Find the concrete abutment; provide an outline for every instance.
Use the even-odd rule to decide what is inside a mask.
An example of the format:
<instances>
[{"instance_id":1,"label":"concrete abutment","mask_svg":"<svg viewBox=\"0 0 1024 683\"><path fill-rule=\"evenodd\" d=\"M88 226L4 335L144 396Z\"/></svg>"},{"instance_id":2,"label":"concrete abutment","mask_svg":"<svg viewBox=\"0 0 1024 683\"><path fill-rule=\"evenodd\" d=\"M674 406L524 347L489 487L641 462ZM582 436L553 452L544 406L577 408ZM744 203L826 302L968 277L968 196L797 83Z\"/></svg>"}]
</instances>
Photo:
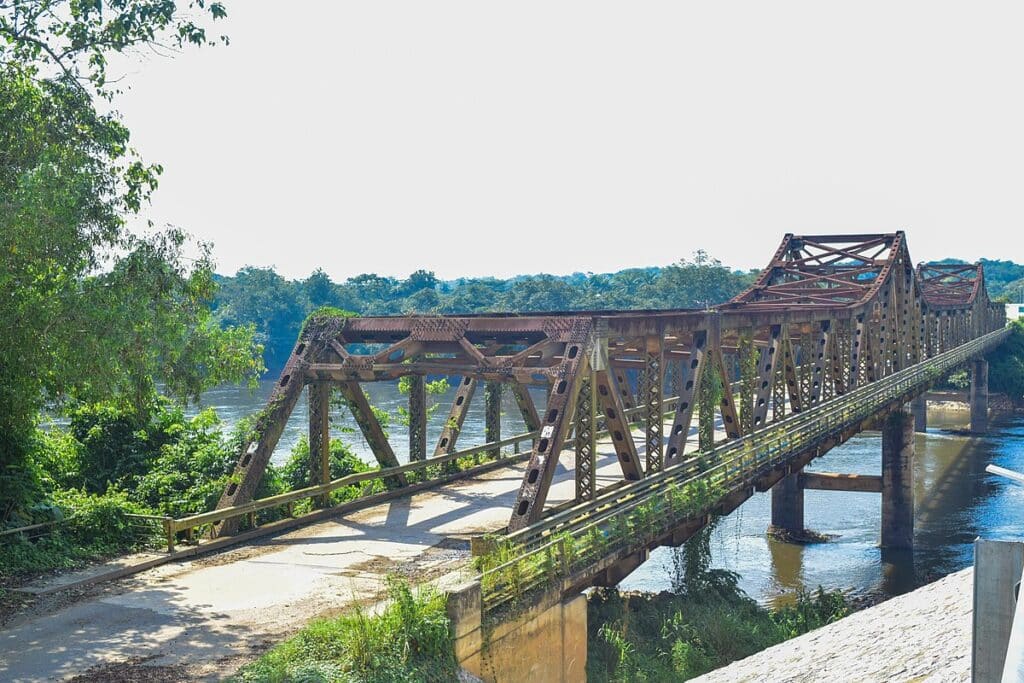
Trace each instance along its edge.
<instances>
[{"instance_id":1,"label":"concrete abutment","mask_svg":"<svg viewBox=\"0 0 1024 683\"><path fill-rule=\"evenodd\" d=\"M540 606L529 609L520 614L508 616L492 626L483 624L480 582L472 582L448 592L448 613L455 639L455 656L461 668L489 683L585 683L587 652L587 597L579 594L551 603L542 599Z\"/></svg>"}]
</instances>

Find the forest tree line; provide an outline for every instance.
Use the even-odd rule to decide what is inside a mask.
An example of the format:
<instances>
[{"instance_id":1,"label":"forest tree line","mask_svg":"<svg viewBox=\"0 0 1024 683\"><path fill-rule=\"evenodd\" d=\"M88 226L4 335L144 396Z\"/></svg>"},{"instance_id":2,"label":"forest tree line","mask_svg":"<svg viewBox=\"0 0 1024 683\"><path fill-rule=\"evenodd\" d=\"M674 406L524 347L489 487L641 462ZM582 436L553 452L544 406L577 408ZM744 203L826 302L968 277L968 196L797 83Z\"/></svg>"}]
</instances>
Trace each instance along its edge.
<instances>
[{"instance_id":1,"label":"forest tree line","mask_svg":"<svg viewBox=\"0 0 1024 683\"><path fill-rule=\"evenodd\" d=\"M500 279L491 277L441 280L428 270L418 270L404 279L365 273L336 283L319 267L305 279L287 279L270 267L247 266L232 276L217 276L218 287L213 302L215 314L224 326L255 326L257 339L265 346L264 359L270 373L281 369L309 312L328 305L361 315L444 314L586 310L705 308L727 301L752 283L758 272L731 269L701 249L689 257L664 267L631 268L605 274L579 273L562 276L542 274ZM1024 288L1024 266L1013 262L983 259L990 296L1016 299ZM942 263L960 263L951 258Z\"/></svg>"}]
</instances>

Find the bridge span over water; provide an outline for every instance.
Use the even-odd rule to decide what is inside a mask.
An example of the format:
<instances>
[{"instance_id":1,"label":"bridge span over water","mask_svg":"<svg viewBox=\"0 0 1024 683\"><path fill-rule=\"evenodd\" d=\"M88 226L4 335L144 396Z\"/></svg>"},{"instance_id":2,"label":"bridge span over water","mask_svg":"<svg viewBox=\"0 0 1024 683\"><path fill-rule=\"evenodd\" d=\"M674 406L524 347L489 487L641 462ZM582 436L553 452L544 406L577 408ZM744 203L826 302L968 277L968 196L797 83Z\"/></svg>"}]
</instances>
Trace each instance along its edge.
<instances>
[{"instance_id":1,"label":"bridge span over water","mask_svg":"<svg viewBox=\"0 0 1024 683\"><path fill-rule=\"evenodd\" d=\"M305 328L259 423L258 436L241 452L233 483L210 518L221 535L235 532L245 511L285 423L304 389L309 391L311 466L316 481L327 481L330 391L337 389L351 408L392 489L424 484L433 464L452 477L463 455L455 446L468 407L483 383L489 445L477 451L501 458L500 394L508 389L515 397L533 447L505 531L478 543L480 576L469 602L487 618L513 622L525 603L536 613L591 585L615 585L659 545L679 545L709 521L709 515L729 513L756 491L773 489L772 524L795 534L803 531L803 488L880 492L882 499L881 545L907 548L913 541L913 429L924 429L923 393L948 372L969 365L972 375L972 429L983 431L987 424L987 367L982 355L1005 339L1005 311L989 301L981 265L913 265L903 232L890 234L786 236L752 287L711 310L585 311L530 314L366 318L314 317ZM877 477L801 473L806 463L870 426L883 432L882 472ZM409 449L407 465L400 464L361 388L363 383L409 378ZM460 378L446 426L429 454L426 439L426 377L440 375ZM565 448L574 452L572 501L547 506L553 478ZM601 485L597 476L598 439L607 434L621 478ZM547 402L538 409L526 389L534 384L546 388Z\"/></svg>"},{"instance_id":2,"label":"bridge span over water","mask_svg":"<svg viewBox=\"0 0 1024 683\"><path fill-rule=\"evenodd\" d=\"M971 368L971 428L987 429L987 365L982 357L1007 335L1004 307L989 303L981 265L912 265L904 233L786 237L750 289L711 310L581 311L534 314L350 318L326 314L308 320L250 439L240 450L234 478L214 511L162 522L175 558L305 522L337 519L330 543L352 549L314 552L324 572L361 547L429 547L439 535L474 536L475 570L467 583L452 591L450 602L459 659L468 669L504 680L536 679L538 665L551 679L582 680L580 590L592 585L615 585L660 545L679 545L719 514L727 514L757 491L772 490L772 525L795 534L803 532L803 489L877 491L882 499L881 545L898 548L913 543L913 430L924 428L923 392L958 367ZM309 397L310 487L259 501L252 499L286 422L304 391ZM381 469L330 481L331 397L341 396L378 461ZM804 465L868 427L882 430L882 471L876 476L803 473ZM408 458L399 458L363 389L365 383L401 379L408 383ZM444 429L435 443L427 444L427 379L441 374L459 381ZM457 442L469 405L481 394L485 405L487 443L466 448ZM513 420L501 414L501 395L512 392L526 432L503 437ZM303 543L329 543L317 533L317 540L289 539L273 564L282 569ZM198 590L208 604L219 600L195 578L181 581L179 597ZM257 530L258 517L269 509L288 510L286 519ZM218 566L207 571L226 586L247 581ZM331 494L363 488L361 498L332 507ZM535 404L528 389L538 385L548 394L544 405ZM296 519L288 518L308 498L315 510ZM269 570L262 563L246 570L255 582ZM367 511L338 518L356 507Z\"/></svg>"}]
</instances>

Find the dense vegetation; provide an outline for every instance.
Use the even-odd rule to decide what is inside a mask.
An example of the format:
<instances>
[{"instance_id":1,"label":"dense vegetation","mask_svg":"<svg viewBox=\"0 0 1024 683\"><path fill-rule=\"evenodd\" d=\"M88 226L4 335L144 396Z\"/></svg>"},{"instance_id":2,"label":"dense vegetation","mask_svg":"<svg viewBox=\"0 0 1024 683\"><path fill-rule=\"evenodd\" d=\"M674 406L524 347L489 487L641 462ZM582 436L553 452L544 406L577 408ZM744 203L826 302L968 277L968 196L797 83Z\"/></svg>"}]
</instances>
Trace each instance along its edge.
<instances>
[{"instance_id":1,"label":"dense vegetation","mask_svg":"<svg viewBox=\"0 0 1024 683\"><path fill-rule=\"evenodd\" d=\"M235 680L244 682L281 683L296 681L316 681L344 683L447 683L456 679L457 666L454 655L454 645L443 595L428 587L415 593L404 581L391 577L388 582L389 601L380 613L371 615L359 609L338 617L314 622L240 671Z\"/></svg>"},{"instance_id":2,"label":"dense vegetation","mask_svg":"<svg viewBox=\"0 0 1024 683\"><path fill-rule=\"evenodd\" d=\"M182 492L185 501L209 498L210 479L223 478L224 464L209 442L218 439L207 415L190 422L167 402L182 403L223 382L254 382L264 368L252 327L221 325L210 306L216 285L208 249L200 248L199 259L185 258L186 237L179 229L129 231L128 220L141 215L162 169L144 162L130 147L130 132L115 112L100 113L96 100L113 101L117 93L106 76L109 55L154 44L177 47L209 43L202 23L224 16L222 4L203 0L177 4L163 0L128 0L116 3L22 0L0 8L0 255L0 529L70 517L59 532L37 542L4 537L0 569L5 577L17 570L65 564L91 554L118 551L133 544L135 522L126 515L157 508L160 466L168 478L185 463L184 474L195 477ZM68 416L70 429L47 432L38 427L43 413Z\"/></svg>"},{"instance_id":3,"label":"dense vegetation","mask_svg":"<svg viewBox=\"0 0 1024 683\"><path fill-rule=\"evenodd\" d=\"M41 497L30 506L14 510L6 521L9 528L62 519L52 532L34 541L16 534L0 543L0 586L22 574L73 566L86 559L123 552L153 542L158 536L156 527L127 515L144 513L177 516L211 510L231 478L238 452L238 443L244 424L227 434L211 409L187 418L181 407L161 399L143 424L135 412L107 403L82 404L70 411L70 425L37 431L30 454L40 477ZM302 439L282 467L270 466L256 494L261 497L308 486L308 443ZM331 440L331 475L333 479L369 469L339 440ZM346 501L363 491L354 486L334 491L332 502ZM259 520L271 521L280 513L265 510Z\"/></svg>"},{"instance_id":4,"label":"dense vegetation","mask_svg":"<svg viewBox=\"0 0 1024 683\"><path fill-rule=\"evenodd\" d=\"M623 594L614 589L599 590L590 595L588 603L588 648L587 681L618 683L680 681L697 676L834 621L851 611L841 592L818 589L814 594L798 593L793 604L774 610L762 608L738 587L736 573L710 567L710 526L674 552L673 591L659 594Z\"/></svg>"}]
</instances>

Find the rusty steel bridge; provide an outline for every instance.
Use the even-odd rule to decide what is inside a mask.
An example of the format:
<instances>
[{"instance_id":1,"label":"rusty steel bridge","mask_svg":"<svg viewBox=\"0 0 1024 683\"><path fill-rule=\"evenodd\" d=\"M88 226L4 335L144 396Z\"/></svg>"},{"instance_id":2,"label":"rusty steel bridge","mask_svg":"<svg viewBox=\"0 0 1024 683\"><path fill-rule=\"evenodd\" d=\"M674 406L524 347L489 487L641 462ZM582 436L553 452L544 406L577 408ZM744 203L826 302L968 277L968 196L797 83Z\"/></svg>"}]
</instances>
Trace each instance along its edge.
<instances>
[{"instance_id":1,"label":"rusty steel bridge","mask_svg":"<svg viewBox=\"0 0 1024 683\"><path fill-rule=\"evenodd\" d=\"M904 233L786 237L751 287L729 301L706 311L689 309L351 318L323 315L309 319L249 440L241 449L234 476L215 511L164 523L171 546L179 534L205 528L221 539L235 534L261 510L309 498L327 508L330 491L375 478L387 488L368 497L377 502L493 467L529 460L505 529L475 545L483 557L477 588L484 614L535 588L538 602L557 600L590 585L613 585L643 561L655 546L680 544L716 515L733 510L757 490L773 490L772 524L787 531L802 532L804 488L871 491L882 493L882 546L908 547L913 541L913 431L924 429L923 395L938 379L966 365L972 372L972 428L983 432L987 424L987 366L982 356L1006 338L1004 308L989 301L981 265L913 265ZM311 487L260 501L252 499L285 425L304 391L308 391ZM344 398L381 469L329 481L330 401L335 390ZM801 472L805 464L868 427L882 429L882 473L875 477ZM408 377L408 462L400 463L362 385ZM436 444L427 444L427 376L458 377L453 405ZM456 444L471 401L481 392L485 405L487 443L460 450ZM574 499L557 505L545 505L561 451L573 450ZM500 404L503 391L512 392L528 432L503 439ZM601 487L597 473L598 441L609 440L622 478ZM543 386L548 401L536 406L527 388ZM527 443L529 453L509 455L508 445ZM501 562L485 560L499 546ZM478 458L468 466L458 464L468 454Z\"/></svg>"}]
</instances>

